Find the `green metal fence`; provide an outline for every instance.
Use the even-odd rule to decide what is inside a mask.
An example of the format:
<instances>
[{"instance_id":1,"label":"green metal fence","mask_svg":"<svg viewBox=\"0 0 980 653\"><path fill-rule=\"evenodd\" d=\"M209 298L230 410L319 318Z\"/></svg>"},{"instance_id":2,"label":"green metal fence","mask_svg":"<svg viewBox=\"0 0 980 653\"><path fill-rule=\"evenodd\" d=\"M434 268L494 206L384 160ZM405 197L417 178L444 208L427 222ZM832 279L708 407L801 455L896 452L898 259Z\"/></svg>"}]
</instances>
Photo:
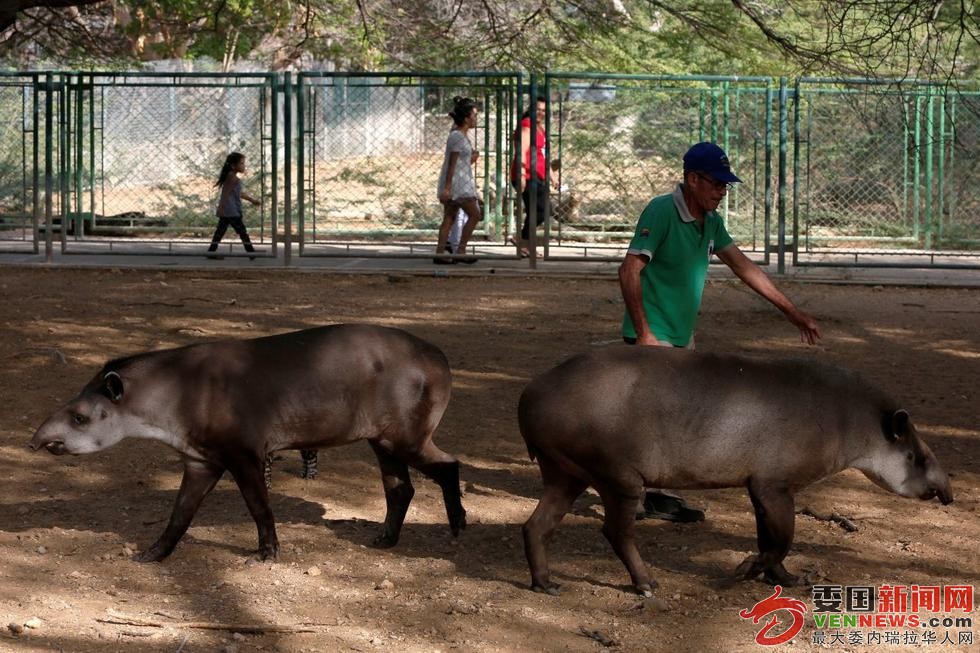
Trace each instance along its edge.
<instances>
[{"instance_id":1,"label":"green metal fence","mask_svg":"<svg viewBox=\"0 0 980 653\"><path fill-rule=\"evenodd\" d=\"M693 141L714 140L725 148L744 183L730 192L721 210L737 243L764 263L775 253L778 265L875 265L980 267L980 88L848 80L641 76L571 73L523 76L516 73L130 73L74 72L0 74L0 109L9 119L0 123L0 251L35 251L58 244L65 253L97 251L199 255L214 226L215 177L226 154L235 149L248 156L247 190L263 198L262 208L245 212L250 234L273 255L283 241L287 265L294 245L303 256L431 256L442 212L435 186L451 121L447 116L453 95L471 96L481 104L479 126L471 135L480 155L475 171L487 215L471 242L482 256L516 256L515 249L502 246L518 231L525 217L508 178L518 117L534 95L547 97L548 159L554 163L550 218L534 240L549 259L620 259L644 205L679 181L682 154ZM224 247L235 252L238 239L226 238Z\"/></svg>"},{"instance_id":2,"label":"green metal fence","mask_svg":"<svg viewBox=\"0 0 980 653\"><path fill-rule=\"evenodd\" d=\"M233 150L245 153L248 165L245 186L251 194L264 198L261 206L245 217L254 241L274 243L278 200L276 100L273 74L180 74L142 73L67 73L56 75L50 93L55 103L48 117L56 127L40 141L55 151L50 168L38 163L59 189L53 200L50 219L65 254L104 251L132 253L199 253L215 227L216 178L226 155ZM228 240L229 249L238 244Z\"/></svg>"},{"instance_id":3,"label":"green metal fence","mask_svg":"<svg viewBox=\"0 0 980 653\"><path fill-rule=\"evenodd\" d=\"M638 76L591 74L548 74L544 83L545 94L552 99L549 126L552 156L560 160L552 206L556 219L548 231L548 242L576 253L581 243L584 256L621 255L633 233L637 218L651 198L670 192L680 180L682 155L692 143L707 140L717 142L727 151L734 171L745 181L729 193L720 209L732 234L743 248L768 257L772 211L773 104L776 95L770 78Z\"/></svg>"},{"instance_id":4,"label":"green metal fence","mask_svg":"<svg viewBox=\"0 0 980 653\"><path fill-rule=\"evenodd\" d=\"M442 209L437 199L436 185L452 120L447 116L455 96L474 98L479 106L479 125L470 135L480 155L473 172L483 198L486 216L475 233L475 237L498 241L512 220L505 168L511 142L505 133L513 118L518 75L477 73L356 73L302 73L297 77L298 175L297 204L301 255L345 255L354 245L360 255L410 253L424 241L424 255L432 255L435 234L442 219ZM371 244L387 245L381 253Z\"/></svg>"},{"instance_id":5,"label":"green metal fence","mask_svg":"<svg viewBox=\"0 0 980 653\"><path fill-rule=\"evenodd\" d=\"M797 82L794 106L794 165L793 252L795 265L814 265L862 260L924 254L934 261L939 256L955 265L955 258L976 255L980 240L980 171L977 154L980 137L980 96L979 92L910 81L898 85L857 80L802 79Z\"/></svg>"},{"instance_id":6,"label":"green metal fence","mask_svg":"<svg viewBox=\"0 0 980 653\"><path fill-rule=\"evenodd\" d=\"M43 124L39 125L38 74L20 74L0 73L0 116L5 117L0 122L0 244L10 251L38 251L37 222L43 190L37 175L42 168L38 159L42 153L38 145L43 143Z\"/></svg>"}]
</instances>

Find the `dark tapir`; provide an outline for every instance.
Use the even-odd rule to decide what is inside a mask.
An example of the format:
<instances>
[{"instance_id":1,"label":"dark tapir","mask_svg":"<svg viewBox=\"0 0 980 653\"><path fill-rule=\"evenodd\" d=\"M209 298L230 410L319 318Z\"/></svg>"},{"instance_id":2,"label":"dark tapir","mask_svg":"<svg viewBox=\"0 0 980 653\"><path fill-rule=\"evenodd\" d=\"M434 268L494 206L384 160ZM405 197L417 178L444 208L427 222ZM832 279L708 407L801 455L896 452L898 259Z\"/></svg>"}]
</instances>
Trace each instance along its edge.
<instances>
[{"instance_id":1,"label":"dark tapir","mask_svg":"<svg viewBox=\"0 0 980 653\"><path fill-rule=\"evenodd\" d=\"M158 561L168 556L188 527L198 507L226 470L234 476L258 529L259 555L264 558L277 556L278 542L263 473L267 453L283 449L312 449L368 440L380 464L387 508L383 531L374 544L390 547L396 543L414 491L408 471L409 464L439 483L454 536L466 525L459 487L458 460L436 447L430 439L450 400L451 374L446 357L437 347L401 330L365 325L335 325L248 340L228 340L139 354L107 363L73 400L45 421L33 436L29 446L56 454L86 454L104 449L127 437L161 440L183 454L184 475L170 521L160 538L137 557L141 561Z\"/></svg>"},{"instance_id":2,"label":"dark tapir","mask_svg":"<svg viewBox=\"0 0 980 653\"><path fill-rule=\"evenodd\" d=\"M755 510L759 552L742 562L736 573L750 579L762 573L769 583L791 585L797 580L782 565L793 540L795 491L848 467L859 469L877 484L902 496L953 501L948 478L900 405L849 371L811 360L764 361L666 348L616 346L576 356L535 378L523 392L518 406L519 425L532 459L537 459L544 482L544 495L522 530L534 590L558 593L549 579L546 543L575 499L590 485L598 491L605 509L603 532L626 567L638 592L649 594L652 579L635 546L635 512L645 487L689 489L747 486Z\"/></svg>"}]
</instances>

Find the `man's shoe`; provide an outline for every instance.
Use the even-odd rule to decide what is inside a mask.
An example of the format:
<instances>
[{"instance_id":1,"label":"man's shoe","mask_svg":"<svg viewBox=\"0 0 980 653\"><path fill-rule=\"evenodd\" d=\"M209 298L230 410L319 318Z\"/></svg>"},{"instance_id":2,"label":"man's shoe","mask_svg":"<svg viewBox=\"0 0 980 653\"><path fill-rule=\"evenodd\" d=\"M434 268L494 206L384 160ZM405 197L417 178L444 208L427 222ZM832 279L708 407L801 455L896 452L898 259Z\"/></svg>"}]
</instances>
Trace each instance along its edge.
<instances>
[{"instance_id":1,"label":"man's shoe","mask_svg":"<svg viewBox=\"0 0 980 653\"><path fill-rule=\"evenodd\" d=\"M640 518L654 518L678 522L698 522L704 520L704 512L689 506L681 498L654 492L647 492L643 502L644 512Z\"/></svg>"}]
</instances>

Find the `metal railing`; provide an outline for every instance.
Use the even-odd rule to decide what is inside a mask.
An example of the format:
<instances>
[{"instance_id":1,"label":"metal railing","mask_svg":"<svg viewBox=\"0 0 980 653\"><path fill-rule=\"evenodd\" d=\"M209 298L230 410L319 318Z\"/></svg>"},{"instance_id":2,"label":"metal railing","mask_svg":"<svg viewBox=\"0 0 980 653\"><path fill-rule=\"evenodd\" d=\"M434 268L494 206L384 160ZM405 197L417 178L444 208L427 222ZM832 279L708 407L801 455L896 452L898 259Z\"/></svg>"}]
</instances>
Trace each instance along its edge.
<instances>
[{"instance_id":1,"label":"metal railing","mask_svg":"<svg viewBox=\"0 0 980 653\"><path fill-rule=\"evenodd\" d=\"M447 115L454 95L472 96L479 104L479 126L470 133L480 156L474 171L487 216L470 242L480 255L491 255L521 230L523 206L509 179L519 117L532 96L543 95L549 103L544 125L548 142L550 216L531 241L549 259L597 261L621 258L642 209L652 197L669 192L680 178L681 155L691 143L710 139L724 147L743 183L730 192L720 210L737 243L762 263L775 254L779 272L787 265L858 265L980 267L980 88L912 82L710 76L654 76L566 72L524 76L518 73L154 73L150 72L0 73L0 110L14 119L0 125L0 252L49 251L57 244L64 253L100 251L151 254L200 255L214 227L215 177L226 154L234 149L247 155L246 189L264 201L244 216L253 240L267 245L272 256L284 242L287 265L294 249L301 256L430 256L442 214L435 187L451 122ZM234 253L240 246L233 236L221 245Z\"/></svg>"}]
</instances>

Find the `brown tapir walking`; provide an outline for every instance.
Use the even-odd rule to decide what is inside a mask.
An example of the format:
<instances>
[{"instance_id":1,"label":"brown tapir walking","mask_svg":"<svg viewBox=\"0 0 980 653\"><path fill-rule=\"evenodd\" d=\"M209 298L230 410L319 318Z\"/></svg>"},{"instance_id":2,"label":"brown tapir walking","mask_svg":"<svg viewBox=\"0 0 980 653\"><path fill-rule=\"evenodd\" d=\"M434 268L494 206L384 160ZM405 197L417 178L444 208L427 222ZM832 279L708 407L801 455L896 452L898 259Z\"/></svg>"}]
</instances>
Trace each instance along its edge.
<instances>
[{"instance_id":1,"label":"brown tapir walking","mask_svg":"<svg viewBox=\"0 0 980 653\"><path fill-rule=\"evenodd\" d=\"M667 348L615 346L574 357L535 378L522 393L518 408L519 426L532 458L538 461L544 485L543 497L522 530L534 590L557 594L557 586L550 582L546 543L573 502L589 485L599 492L605 511L603 533L626 567L638 592L650 595L652 579L635 545L635 513L645 487L685 489L747 486L755 512L759 552L742 562L736 573L750 579L762 574L769 583L791 585L798 579L786 571L782 563L793 541L795 491L848 467L859 469L878 485L903 496L952 502L950 481L900 405L849 371L813 360L761 360Z\"/></svg>"},{"instance_id":2,"label":"brown tapir walking","mask_svg":"<svg viewBox=\"0 0 980 653\"><path fill-rule=\"evenodd\" d=\"M200 504L227 469L234 476L258 529L260 557L276 557L279 547L263 472L267 454L281 449L316 449L367 440L379 461L387 506L383 531L374 544L392 547L397 541L414 491L407 466L412 466L440 484L453 536L465 527L465 511L461 504L457 460L434 445L431 438L450 400L451 374L446 356L437 347L401 330L367 325L334 325L248 340L226 340L140 354L108 362L72 401L48 418L35 433L29 446L59 455L94 453L129 437L161 440L182 454L184 475L170 521L160 538L137 557L142 562L166 559L187 529Z\"/></svg>"}]
</instances>

